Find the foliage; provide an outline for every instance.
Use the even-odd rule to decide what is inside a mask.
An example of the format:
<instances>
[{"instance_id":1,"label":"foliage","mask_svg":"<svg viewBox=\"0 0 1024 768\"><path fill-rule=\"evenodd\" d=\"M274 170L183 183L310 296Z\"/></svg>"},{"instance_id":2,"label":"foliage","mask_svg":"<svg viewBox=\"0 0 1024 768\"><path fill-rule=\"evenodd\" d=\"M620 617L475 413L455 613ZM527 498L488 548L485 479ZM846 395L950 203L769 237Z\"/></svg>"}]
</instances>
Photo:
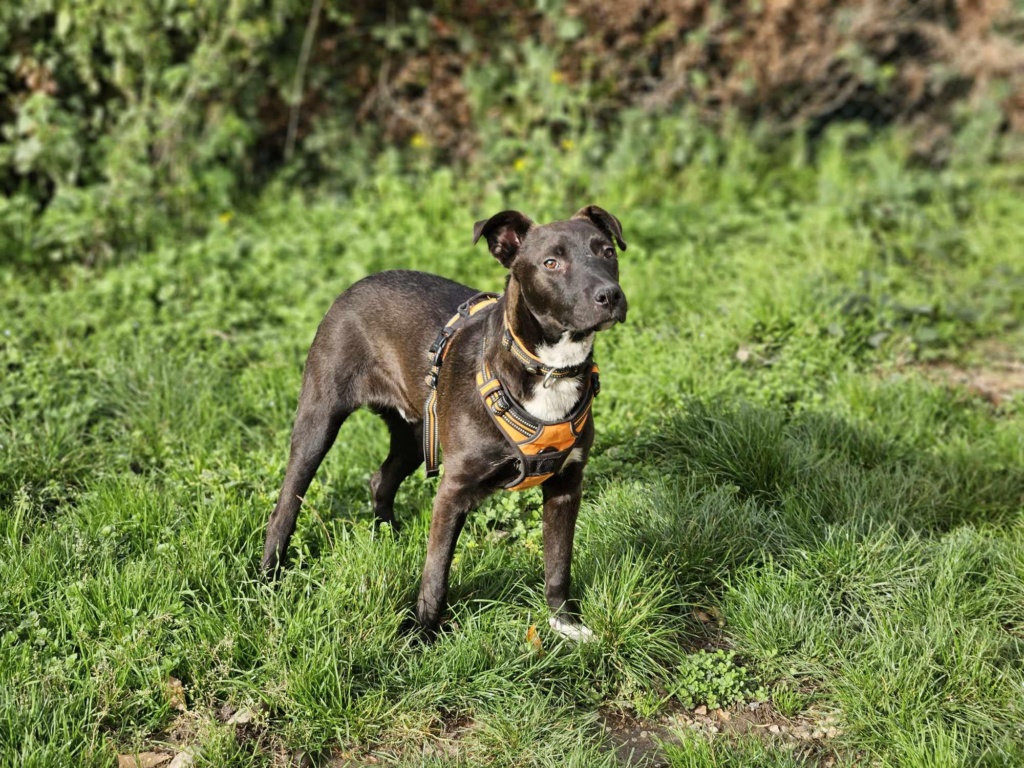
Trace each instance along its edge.
<instances>
[{"instance_id":1,"label":"foliage","mask_svg":"<svg viewBox=\"0 0 1024 768\"><path fill-rule=\"evenodd\" d=\"M1024 751L1019 704L1024 562L1022 412L1020 396L997 403L933 380L930 360L966 365L977 339L994 339L1019 353L1024 263L1016 254L1024 227L1018 167L964 163L934 174L915 169L899 135L865 145L861 135L837 130L824 137L813 166L796 144L765 154L740 130L718 144L672 121L631 123L595 165L588 141L538 150L543 167L492 166L490 186L446 168L401 174L386 155L347 197L306 198L274 183L252 212L214 219L204 237L161 243L122 263L63 269L56 278L5 266L0 277L0 763L111 765L115 755L173 738L203 747L211 763L263 766L299 750L327 759L332 751L399 764L614 764L599 718L611 709L654 718L683 701L757 694L745 682L791 686L838 717L843 735L820 749L894 765L1018 764ZM621 262L630 320L597 340L604 388L595 406L598 432L578 531L573 589L599 642L574 647L547 630L535 492L493 500L466 525L452 576L451 613L436 644L424 647L400 631L417 589L435 484L416 473L399 494L400 538L373 534L367 482L387 451L383 426L368 412L351 417L307 496L294 542L296 563L276 590L256 578L264 525L282 479L303 358L320 317L338 292L368 272L397 267L436 271L484 289L501 289L502 271L486 253L469 247L472 220L511 206L548 221L596 201L622 218L630 245ZM724 736L665 750L678 765L793 764L781 748ZM222 722L224 705L255 712L246 728ZM166 693L171 676L183 684L187 712L178 711ZM723 618L722 635L695 618L695 605ZM711 630L725 654L693 655Z\"/></svg>"},{"instance_id":2,"label":"foliage","mask_svg":"<svg viewBox=\"0 0 1024 768\"><path fill-rule=\"evenodd\" d=\"M945 164L965 145L972 157L1006 154L1005 139L1021 127L1019 15L1001 2L943 3L825 1L810 4L625 2L611 6L586 0L532 3L515 0L486 4L358 3L345 6L293 0L236 0L220 3L90 0L19 0L0 7L0 235L0 254L34 269L127 260L165 240L207 231L253 198L271 180L345 192L374 174L352 157L378 157L411 172L441 160L517 165L525 175L546 167L548 155L580 146L579 162L595 172L611 143L625 140L653 114L667 117L661 127L688 137L674 152L677 166L699 162L690 149L718 154L713 138L728 137L738 124L759 126L761 145L782 134L806 133L813 143L828 124L861 120L876 127L896 123L913 125L917 154ZM493 173L481 172L479 183L493 184Z\"/></svg>"},{"instance_id":3,"label":"foliage","mask_svg":"<svg viewBox=\"0 0 1024 768\"><path fill-rule=\"evenodd\" d=\"M0 77L0 116L5 142L0 158L0 185L7 197L0 247L16 259L81 260L92 262L113 257L113 248L142 246L172 218L192 228L231 208L232 198L257 174L258 113L262 100L275 96L280 105L287 73L274 51L292 42L294 19L303 4L282 0L271 5L243 0L215 4L60 0L6 4L0 14L0 48L10 52ZM35 207L46 207L41 216L34 216Z\"/></svg>"},{"instance_id":4,"label":"foliage","mask_svg":"<svg viewBox=\"0 0 1024 768\"><path fill-rule=\"evenodd\" d=\"M774 686L771 692L771 699L774 706L784 717L791 718L804 711L809 703L809 697L790 686L781 683Z\"/></svg>"},{"instance_id":5,"label":"foliage","mask_svg":"<svg viewBox=\"0 0 1024 768\"><path fill-rule=\"evenodd\" d=\"M713 652L701 651L689 655L677 669L677 675L673 693L683 706L692 707L704 703L711 708L719 708L752 698L763 698L764 694L753 685L746 669L735 662L735 652L719 650Z\"/></svg>"},{"instance_id":6,"label":"foliage","mask_svg":"<svg viewBox=\"0 0 1024 768\"><path fill-rule=\"evenodd\" d=\"M806 761L794 756L791 752L780 746L768 745L754 737L747 736L728 744L710 741L700 734L683 732L679 734L679 743L667 743L665 749L670 768L747 768L752 765L761 768L799 768L804 765L813 765L813 761Z\"/></svg>"}]
</instances>

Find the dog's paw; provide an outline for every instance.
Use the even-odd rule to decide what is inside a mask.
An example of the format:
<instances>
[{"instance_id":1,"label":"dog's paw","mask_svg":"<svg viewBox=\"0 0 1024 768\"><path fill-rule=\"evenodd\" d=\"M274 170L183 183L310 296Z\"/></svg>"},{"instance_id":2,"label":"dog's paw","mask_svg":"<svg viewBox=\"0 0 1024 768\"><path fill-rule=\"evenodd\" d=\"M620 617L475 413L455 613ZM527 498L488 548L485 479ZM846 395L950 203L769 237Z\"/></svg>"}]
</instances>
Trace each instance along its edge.
<instances>
[{"instance_id":1,"label":"dog's paw","mask_svg":"<svg viewBox=\"0 0 1024 768\"><path fill-rule=\"evenodd\" d=\"M583 643L587 643L595 641L596 637L592 631L582 623L571 623L560 617L556 616L549 617L549 624L552 629L564 637L574 642Z\"/></svg>"},{"instance_id":2,"label":"dog's paw","mask_svg":"<svg viewBox=\"0 0 1024 768\"><path fill-rule=\"evenodd\" d=\"M439 625L425 626L418 621L414 614L410 611L402 620L399 626L399 635L408 639L409 643L414 646L427 646L433 643L436 639L440 630Z\"/></svg>"}]
</instances>

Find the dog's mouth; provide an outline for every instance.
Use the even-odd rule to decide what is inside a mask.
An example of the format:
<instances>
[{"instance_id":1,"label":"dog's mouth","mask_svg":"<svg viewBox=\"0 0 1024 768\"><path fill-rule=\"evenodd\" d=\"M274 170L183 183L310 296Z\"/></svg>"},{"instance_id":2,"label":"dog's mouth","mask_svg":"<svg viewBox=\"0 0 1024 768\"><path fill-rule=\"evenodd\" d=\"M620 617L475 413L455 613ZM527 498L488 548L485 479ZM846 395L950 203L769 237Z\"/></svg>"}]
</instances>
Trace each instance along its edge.
<instances>
[{"instance_id":1,"label":"dog's mouth","mask_svg":"<svg viewBox=\"0 0 1024 768\"><path fill-rule=\"evenodd\" d=\"M624 316L620 319L614 317L588 327L582 330L574 330L570 332L570 338L576 342L581 341L599 331L604 331L609 329L618 323L624 322Z\"/></svg>"},{"instance_id":2,"label":"dog's mouth","mask_svg":"<svg viewBox=\"0 0 1024 768\"><path fill-rule=\"evenodd\" d=\"M627 312L624 307L618 307L611 311L611 316L580 331L573 331L573 337L581 339L596 332L608 330L618 323L625 323Z\"/></svg>"},{"instance_id":3,"label":"dog's mouth","mask_svg":"<svg viewBox=\"0 0 1024 768\"><path fill-rule=\"evenodd\" d=\"M541 321L542 325L552 331L557 330L559 334L568 334L572 341L579 342L599 331L608 330L618 323L625 323L627 315L627 305L624 296L615 306L571 307L577 311L568 313L568 317L560 317L559 311L535 311L530 297L524 292L520 295L526 307L534 317Z\"/></svg>"}]
</instances>

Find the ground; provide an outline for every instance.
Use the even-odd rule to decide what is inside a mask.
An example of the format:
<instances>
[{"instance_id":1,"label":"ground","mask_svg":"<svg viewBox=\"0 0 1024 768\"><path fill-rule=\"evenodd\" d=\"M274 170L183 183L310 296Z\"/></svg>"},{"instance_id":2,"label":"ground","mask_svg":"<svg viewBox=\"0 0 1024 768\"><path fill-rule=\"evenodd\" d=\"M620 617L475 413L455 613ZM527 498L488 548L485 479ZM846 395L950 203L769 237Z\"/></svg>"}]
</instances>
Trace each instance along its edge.
<instances>
[{"instance_id":1,"label":"ground","mask_svg":"<svg viewBox=\"0 0 1024 768\"><path fill-rule=\"evenodd\" d=\"M1020 375L1024 305L1022 174L1012 166L914 170L895 141L853 150L837 140L818 149L815 165L753 156L677 170L671 146L626 147L609 156L605 173L574 161L512 187L478 190L443 170L402 178L387 170L345 199L271 195L254 211L211 216L211 232L199 240L158 243L105 265L32 273L3 267L0 288L0 763L15 765L141 765L142 752L205 765L321 764L492 765L847 766L1019 765L1024 759L1020 694L1024 679L1024 417ZM482 249L469 246L473 221L512 205L543 221L566 216L592 202L621 218L629 245L620 262L630 321L597 338L603 390L595 405L597 435L577 537L573 587L598 642L575 647L546 628L537 492L497 495L472 517L458 547L448 618L437 642L426 645L401 631L416 591L435 483L415 474L399 493L400 537L373 531L367 483L387 450L383 426L368 412L352 417L308 494L294 542L294 565L278 586L266 585L257 573L264 526L280 485L305 351L333 296L366 273L393 267L424 269L499 291L503 269Z\"/></svg>"}]
</instances>

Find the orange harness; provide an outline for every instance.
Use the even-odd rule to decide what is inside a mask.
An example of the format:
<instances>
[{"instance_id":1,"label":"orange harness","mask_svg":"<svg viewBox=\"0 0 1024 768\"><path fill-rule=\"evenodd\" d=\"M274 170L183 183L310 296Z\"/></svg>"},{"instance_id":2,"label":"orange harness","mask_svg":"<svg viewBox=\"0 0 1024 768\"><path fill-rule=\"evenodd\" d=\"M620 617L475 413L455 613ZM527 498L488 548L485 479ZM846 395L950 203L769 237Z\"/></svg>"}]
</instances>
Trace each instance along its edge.
<instances>
[{"instance_id":1,"label":"orange harness","mask_svg":"<svg viewBox=\"0 0 1024 768\"><path fill-rule=\"evenodd\" d=\"M544 376L544 387L549 380L579 375L584 370L588 372L583 395L566 420L555 422L544 422L535 418L510 396L481 355L481 367L477 374L478 389L491 418L518 455L519 476L505 485L506 490L520 490L537 486L562 469L577 443L590 416L592 403L600 388L597 365L588 361L579 366L556 368L546 366L523 345L506 326L501 344L516 356L529 372ZM459 307L459 311L442 329L429 352L434 362L426 380L430 389L424 409L424 453L427 478L439 473L439 446L436 409L437 403L437 378L451 338L466 319L498 302L496 294L478 294ZM486 337L482 347L486 351Z\"/></svg>"}]
</instances>

